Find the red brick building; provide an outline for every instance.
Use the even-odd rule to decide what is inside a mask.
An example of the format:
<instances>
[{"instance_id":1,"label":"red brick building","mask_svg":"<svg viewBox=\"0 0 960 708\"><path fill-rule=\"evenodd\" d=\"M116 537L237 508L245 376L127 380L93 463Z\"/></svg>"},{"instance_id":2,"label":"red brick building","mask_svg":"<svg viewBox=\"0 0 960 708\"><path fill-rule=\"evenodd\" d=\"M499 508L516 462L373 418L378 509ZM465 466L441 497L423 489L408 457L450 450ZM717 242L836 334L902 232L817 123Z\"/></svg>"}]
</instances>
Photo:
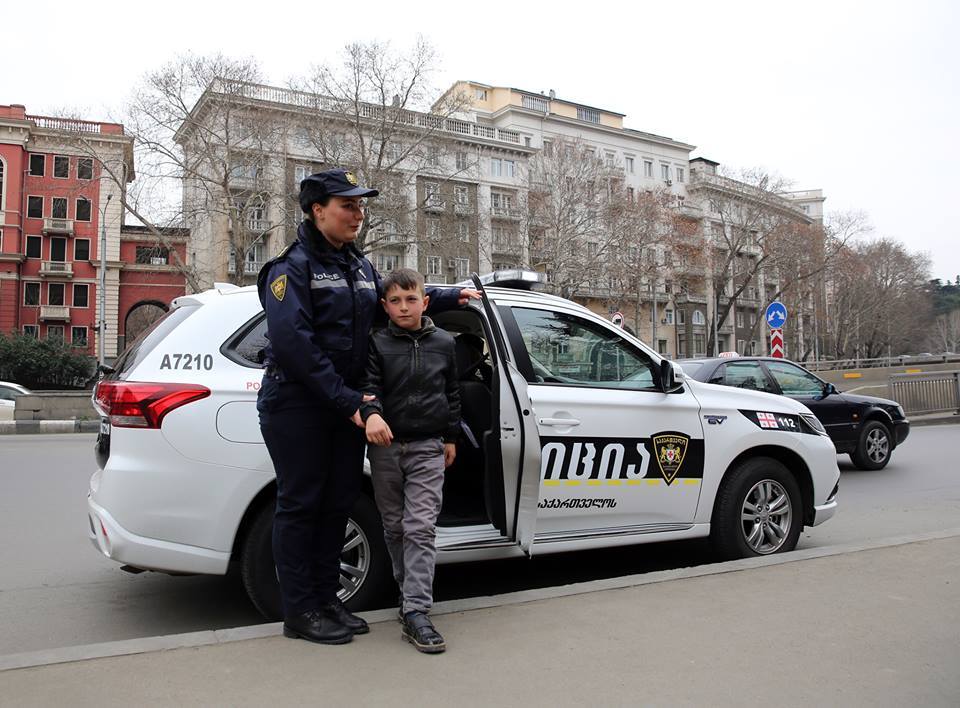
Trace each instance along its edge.
<instances>
[{"instance_id":1,"label":"red brick building","mask_svg":"<svg viewBox=\"0 0 960 708\"><path fill-rule=\"evenodd\" d=\"M0 332L20 332L43 338L62 338L84 353L96 355L100 270L101 219L106 238L105 356L112 359L122 350L128 327L143 328L141 323L167 307L173 298L185 292L184 277L172 263L169 248L177 249L185 264L187 233L175 229L165 234L166 248L144 228L122 226L121 190L134 178L133 139L117 124L28 115L23 105L0 106ZM121 188L106 173L124 176Z\"/></svg>"}]
</instances>

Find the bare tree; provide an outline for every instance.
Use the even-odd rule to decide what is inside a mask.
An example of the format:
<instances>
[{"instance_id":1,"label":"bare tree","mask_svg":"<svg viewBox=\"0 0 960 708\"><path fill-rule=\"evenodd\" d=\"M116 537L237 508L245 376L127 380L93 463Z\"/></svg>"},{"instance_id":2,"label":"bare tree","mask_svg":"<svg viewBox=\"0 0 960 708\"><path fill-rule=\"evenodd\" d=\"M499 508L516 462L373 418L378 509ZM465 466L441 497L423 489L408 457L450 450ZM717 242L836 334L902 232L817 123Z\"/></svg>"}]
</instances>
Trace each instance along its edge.
<instances>
[{"instance_id":1,"label":"bare tree","mask_svg":"<svg viewBox=\"0 0 960 708\"><path fill-rule=\"evenodd\" d=\"M616 251L625 247L631 233L642 224L643 210L630 202L622 181L622 173L596 156L592 148L579 139L558 138L530 160L528 204L529 266L544 273L560 295L569 298L591 284L609 287L612 283L605 265L611 262ZM654 228L635 238L653 240L658 229ZM637 243L637 254L645 244Z\"/></svg>"},{"instance_id":2,"label":"bare tree","mask_svg":"<svg viewBox=\"0 0 960 708\"><path fill-rule=\"evenodd\" d=\"M469 97L452 91L438 97L431 83L437 60L433 47L421 37L410 50L396 50L388 44L374 41L349 44L344 48L340 64L314 67L308 75L290 82L305 110L291 137L301 152L315 156L319 167L342 166L352 170L363 184L375 185L383 195L369 204L368 216L357 243L365 251L396 245L398 237L407 244L416 240L416 219L428 209L444 218L444 233L452 233L455 210L435 207L454 203L451 184L459 178L476 180L477 161L475 154L464 147L456 149L452 140L457 134L470 135L472 126L456 116L470 106Z\"/></svg>"}]
</instances>

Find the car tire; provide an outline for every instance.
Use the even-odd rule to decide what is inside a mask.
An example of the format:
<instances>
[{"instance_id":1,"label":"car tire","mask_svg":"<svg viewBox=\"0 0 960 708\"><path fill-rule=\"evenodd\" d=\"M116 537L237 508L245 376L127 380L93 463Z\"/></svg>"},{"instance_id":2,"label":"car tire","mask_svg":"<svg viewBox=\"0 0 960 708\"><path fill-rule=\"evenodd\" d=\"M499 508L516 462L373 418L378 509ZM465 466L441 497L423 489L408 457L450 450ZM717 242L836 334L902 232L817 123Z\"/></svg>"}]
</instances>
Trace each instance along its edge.
<instances>
[{"instance_id":1,"label":"car tire","mask_svg":"<svg viewBox=\"0 0 960 708\"><path fill-rule=\"evenodd\" d=\"M889 462L893 448L891 432L881 421L872 420L867 422L862 429L856 450L850 456L853 463L857 468L865 470L878 470L884 468Z\"/></svg>"},{"instance_id":2,"label":"car tire","mask_svg":"<svg viewBox=\"0 0 960 708\"><path fill-rule=\"evenodd\" d=\"M341 589L339 596L353 611L375 608L394 585L389 557L384 543L381 522L374 501L361 494L348 520L344 551L341 557ZM283 618L280 590L273 558L272 539L274 503L267 503L259 510L245 538L240 551L240 573L243 584L252 603L265 618L273 621Z\"/></svg>"},{"instance_id":3,"label":"car tire","mask_svg":"<svg viewBox=\"0 0 960 708\"><path fill-rule=\"evenodd\" d=\"M800 490L796 480L786 467L777 460L766 457L756 457L743 461L725 477L718 492L711 521L711 542L716 553L725 560L791 551L796 547L803 525L803 514Z\"/></svg>"}]
</instances>

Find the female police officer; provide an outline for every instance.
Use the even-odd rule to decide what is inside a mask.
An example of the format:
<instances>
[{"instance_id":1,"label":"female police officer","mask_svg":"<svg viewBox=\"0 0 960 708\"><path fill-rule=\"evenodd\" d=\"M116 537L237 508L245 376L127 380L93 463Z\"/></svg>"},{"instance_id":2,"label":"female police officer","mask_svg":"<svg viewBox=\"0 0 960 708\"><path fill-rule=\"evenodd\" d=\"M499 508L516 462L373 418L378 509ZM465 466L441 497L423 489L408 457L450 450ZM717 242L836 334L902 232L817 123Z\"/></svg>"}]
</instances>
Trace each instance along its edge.
<instances>
[{"instance_id":1,"label":"female police officer","mask_svg":"<svg viewBox=\"0 0 960 708\"><path fill-rule=\"evenodd\" d=\"M301 181L299 200L306 217L299 227L297 240L261 269L258 279L259 296L266 312L269 343L265 350L266 368L258 400L261 430L277 475L277 499L273 530L273 552L282 595L285 635L333 645L351 641L353 635L369 631L365 622L348 611L338 599L339 563L348 514L359 496L365 443L358 411L362 398L358 390L367 356L368 333L375 317L379 316L380 277L354 244L364 220L364 198L376 196L379 191L360 187L353 173L337 168L312 175ZM449 309L480 295L472 289L435 289L429 293L432 310Z\"/></svg>"}]
</instances>

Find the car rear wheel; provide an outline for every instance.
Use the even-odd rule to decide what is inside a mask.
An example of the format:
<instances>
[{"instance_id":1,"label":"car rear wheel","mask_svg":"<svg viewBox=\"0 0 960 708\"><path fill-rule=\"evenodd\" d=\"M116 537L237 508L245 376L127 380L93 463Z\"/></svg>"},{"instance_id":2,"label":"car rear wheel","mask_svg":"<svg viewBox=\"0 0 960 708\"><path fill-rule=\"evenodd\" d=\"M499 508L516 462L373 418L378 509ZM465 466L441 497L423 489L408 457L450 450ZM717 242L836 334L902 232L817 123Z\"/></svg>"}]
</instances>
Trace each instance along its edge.
<instances>
[{"instance_id":1,"label":"car rear wheel","mask_svg":"<svg viewBox=\"0 0 960 708\"><path fill-rule=\"evenodd\" d=\"M795 479L783 464L772 458L758 457L744 461L727 475L718 493L711 522L711 541L718 555L725 559L730 559L785 552L795 549L803 525L800 490Z\"/></svg>"},{"instance_id":2,"label":"car rear wheel","mask_svg":"<svg viewBox=\"0 0 960 708\"><path fill-rule=\"evenodd\" d=\"M850 456L854 465L860 469L869 470L879 470L886 466L889 461L892 451L892 442L889 430L883 423L874 420L866 423L862 429L856 450Z\"/></svg>"},{"instance_id":3,"label":"car rear wheel","mask_svg":"<svg viewBox=\"0 0 960 708\"><path fill-rule=\"evenodd\" d=\"M357 611L377 606L393 583L390 562L383 539L379 515L372 500L362 494L348 518L340 567L340 588L338 595L351 609ZM249 598L259 612L272 621L282 619L282 608L279 583L277 578L272 549L273 504L266 504L258 513L240 550L240 574Z\"/></svg>"}]
</instances>

